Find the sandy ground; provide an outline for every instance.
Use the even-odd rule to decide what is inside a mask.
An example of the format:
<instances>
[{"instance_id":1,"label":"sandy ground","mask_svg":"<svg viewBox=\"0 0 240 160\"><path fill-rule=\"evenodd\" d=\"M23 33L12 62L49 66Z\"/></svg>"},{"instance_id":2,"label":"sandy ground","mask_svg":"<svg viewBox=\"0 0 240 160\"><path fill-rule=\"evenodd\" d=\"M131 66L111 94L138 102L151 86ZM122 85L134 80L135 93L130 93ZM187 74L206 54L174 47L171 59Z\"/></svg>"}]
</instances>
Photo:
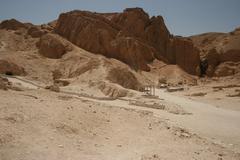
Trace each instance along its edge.
<instances>
[{"instance_id":1,"label":"sandy ground","mask_svg":"<svg viewBox=\"0 0 240 160\"><path fill-rule=\"evenodd\" d=\"M43 159L52 160L73 160L78 159L95 160L110 160L114 159L119 160L150 160L195 159L199 160L203 159L216 160L222 159L231 160L240 159L240 135L240 117L239 111L221 108L217 108L212 105L189 99L183 96L179 96L165 92L164 90L157 90L157 93L161 99L153 99L142 97L140 92L134 96L113 100L102 100L59 93L55 93L42 89L36 89L35 86L25 82L16 81L25 87L24 91L0 91L0 154L1 160L39 160Z\"/></svg>"}]
</instances>

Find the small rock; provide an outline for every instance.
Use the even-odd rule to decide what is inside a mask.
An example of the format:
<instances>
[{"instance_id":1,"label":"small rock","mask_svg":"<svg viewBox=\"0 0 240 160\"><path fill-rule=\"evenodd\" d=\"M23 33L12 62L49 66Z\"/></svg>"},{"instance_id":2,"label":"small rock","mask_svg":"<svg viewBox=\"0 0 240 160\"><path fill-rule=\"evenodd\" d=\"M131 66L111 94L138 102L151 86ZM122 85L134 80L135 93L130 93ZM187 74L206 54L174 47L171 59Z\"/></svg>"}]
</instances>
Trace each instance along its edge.
<instances>
[{"instance_id":1,"label":"small rock","mask_svg":"<svg viewBox=\"0 0 240 160\"><path fill-rule=\"evenodd\" d=\"M58 145L59 148L64 148L64 146L62 145Z\"/></svg>"}]
</instances>

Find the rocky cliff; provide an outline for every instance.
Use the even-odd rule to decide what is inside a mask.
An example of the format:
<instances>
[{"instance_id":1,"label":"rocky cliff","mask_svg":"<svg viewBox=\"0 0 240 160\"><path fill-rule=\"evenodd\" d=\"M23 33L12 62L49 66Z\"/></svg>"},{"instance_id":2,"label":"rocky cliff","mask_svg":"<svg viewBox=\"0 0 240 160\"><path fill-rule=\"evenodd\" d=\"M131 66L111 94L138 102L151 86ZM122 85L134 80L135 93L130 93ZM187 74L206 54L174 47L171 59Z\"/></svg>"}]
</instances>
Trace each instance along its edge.
<instances>
[{"instance_id":1,"label":"rocky cliff","mask_svg":"<svg viewBox=\"0 0 240 160\"><path fill-rule=\"evenodd\" d=\"M195 46L199 48L202 61L206 61L208 65L206 72L207 75L211 77L214 76L227 76L235 74L240 72L239 66L240 62L240 28L238 28L233 31L229 33L207 33L190 37L193 41Z\"/></svg>"},{"instance_id":2,"label":"rocky cliff","mask_svg":"<svg viewBox=\"0 0 240 160\"><path fill-rule=\"evenodd\" d=\"M161 16L151 17L140 8L132 8L128 9L125 9L123 13L103 14L95 13L84 11L73 11L61 14L55 27L55 32L64 37L76 45L86 50L97 54L101 54L107 57L115 58L126 63L136 70L140 70L149 71L150 69L148 65L150 63L155 59L159 59L171 64L177 64L190 74L196 74L196 68L198 67L200 60L199 55L199 51L192 43L190 39L175 37L170 34Z\"/></svg>"}]
</instances>

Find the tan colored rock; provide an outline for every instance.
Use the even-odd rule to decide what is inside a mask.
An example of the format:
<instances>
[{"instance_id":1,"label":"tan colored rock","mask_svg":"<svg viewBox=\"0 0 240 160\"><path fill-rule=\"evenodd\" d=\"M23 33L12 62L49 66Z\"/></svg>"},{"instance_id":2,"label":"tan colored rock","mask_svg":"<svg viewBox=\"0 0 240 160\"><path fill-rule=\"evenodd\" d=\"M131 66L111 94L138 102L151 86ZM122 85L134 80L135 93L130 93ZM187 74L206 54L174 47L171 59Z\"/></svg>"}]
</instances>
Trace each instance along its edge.
<instances>
[{"instance_id":1,"label":"tan colored rock","mask_svg":"<svg viewBox=\"0 0 240 160\"><path fill-rule=\"evenodd\" d=\"M54 92L60 92L60 90L59 86L55 85L49 85L51 86L46 86L45 89L48 89Z\"/></svg>"},{"instance_id":2,"label":"tan colored rock","mask_svg":"<svg viewBox=\"0 0 240 160\"><path fill-rule=\"evenodd\" d=\"M197 74L197 72L196 71L200 63L200 61L199 50L195 47L194 46L191 40L187 39L179 38L175 37L177 38L174 38L172 47L174 48L172 52L175 56L175 63L185 70L187 72L191 74Z\"/></svg>"},{"instance_id":3,"label":"tan colored rock","mask_svg":"<svg viewBox=\"0 0 240 160\"><path fill-rule=\"evenodd\" d=\"M141 86L140 82L137 79L133 73L127 69L121 68L114 68L110 70L108 74L107 79L114 83L116 83L120 85L125 88L136 90L138 90Z\"/></svg>"},{"instance_id":4,"label":"tan colored rock","mask_svg":"<svg viewBox=\"0 0 240 160\"><path fill-rule=\"evenodd\" d=\"M58 35L49 33L41 37L38 43L37 42L37 46L39 49L39 53L46 57L50 58L57 59L61 58L65 53L72 50L70 43L69 43L64 40L59 36Z\"/></svg>"},{"instance_id":5,"label":"tan colored rock","mask_svg":"<svg viewBox=\"0 0 240 160\"><path fill-rule=\"evenodd\" d=\"M1 74L12 75L26 75L26 73L23 67L20 66L16 64L15 63L8 60L0 60L0 72Z\"/></svg>"},{"instance_id":6,"label":"tan colored rock","mask_svg":"<svg viewBox=\"0 0 240 160\"><path fill-rule=\"evenodd\" d=\"M240 49L228 49L230 50L225 51L227 52L221 53L219 57L221 62L231 61L234 62L239 62L240 60ZM240 42L239 40L239 44L240 46Z\"/></svg>"},{"instance_id":7,"label":"tan colored rock","mask_svg":"<svg viewBox=\"0 0 240 160\"><path fill-rule=\"evenodd\" d=\"M238 62L239 63L229 62L223 62L225 63L221 63L218 67L217 65L216 69L214 73L214 76L220 77L229 76L239 73L240 73L240 63Z\"/></svg>"},{"instance_id":8,"label":"tan colored rock","mask_svg":"<svg viewBox=\"0 0 240 160\"><path fill-rule=\"evenodd\" d=\"M172 64L177 64L189 73L196 74L196 66L199 65L199 51L195 48L190 40L172 37L169 32L166 26L165 26L163 18L160 16L150 18L141 8L131 8L124 10L124 13L101 14L83 11L74 11L66 13L60 15L55 28L55 32L64 37L76 45L84 49L97 54L101 54L107 57L115 58L129 65L137 70L151 71L147 63L150 63L156 58ZM181 58L176 61L176 56Z\"/></svg>"},{"instance_id":9,"label":"tan colored rock","mask_svg":"<svg viewBox=\"0 0 240 160\"><path fill-rule=\"evenodd\" d=\"M77 12L71 12L64 14L60 15L56 28L56 32L82 48L94 53L99 53L109 57L118 59L130 65L135 69L139 69L149 71L149 67L147 65L147 61L153 60L153 52L152 48L141 42L131 37L123 37L119 35L120 31L117 24L114 24L103 17L89 12L75 11ZM75 25L68 25L73 24Z\"/></svg>"},{"instance_id":10,"label":"tan colored rock","mask_svg":"<svg viewBox=\"0 0 240 160\"><path fill-rule=\"evenodd\" d=\"M229 33L205 33L203 34L190 37L193 41L195 46L197 46L201 51L201 57L205 57L207 59L208 63L207 76L211 76L215 75L215 76L226 75L231 75L233 71L231 68L224 64L222 63L229 62L240 62L240 39L239 28L238 28L233 31ZM217 72L216 70L218 65L222 65L218 67L218 71ZM229 69L229 71L226 70ZM216 71L216 74L214 72Z\"/></svg>"},{"instance_id":11,"label":"tan colored rock","mask_svg":"<svg viewBox=\"0 0 240 160\"><path fill-rule=\"evenodd\" d=\"M27 33L34 38L38 38L47 33L43 30L40 29L42 28L35 26L34 26L29 28Z\"/></svg>"},{"instance_id":12,"label":"tan colored rock","mask_svg":"<svg viewBox=\"0 0 240 160\"><path fill-rule=\"evenodd\" d=\"M220 58L218 53L216 49L214 48L210 50L206 57L208 63L208 67L206 73L207 76L212 77L215 71L215 69L220 63Z\"/></svg>"},{"instance_id":13,"label":"tan colored rock","mask_svg":"<svg viewBox=\"0 0 240 160\"><path fill-rule=\"evenodd\" d=\"M126 8L123 13L118 14L114 16L113 17L111 20L113 22L120 26L121 26L121 31L126 35L140 37L144 37L145 32L145 28L149 23L150 22L149 15L146 13L145 13L143 9L139 8Z\"/></svg>"},{"instance_id":14,"label":"tan colored rock","mask_svg":"<svg viewBox=\"0 0 240 160\"><path fill-rule=\"evenodd\" d=\"M8 79L4 78L0 76L0 89L3 90L8 90Z\"/></svg>"},{"instance_id":15,"label":"tan colored rock","mask_svg":"<svg viewBox=\"0 0 240 160\"><path fill-rule=\"evenodd\" d=\"M27 26L26 24L25 26L25 24L18 21L14 19L9 19L11 20L6 20L1 22L0 25L0 29L16 30L18 29L25 28L26 30Z\"/></svg>"},{"instance_id":16,"label":"tan colored rock","mask_svg":"<svg viewBox=\"0 0 240 160\"><path fill-rule=\"evenodd\" d=\"M103 82L101 83L100 83L98 87L102 92L105 95L111 97L115 99L120 97L124 97L127 96L128 92L127 90L119 87L115 85L109 84Z\"/></svg>"}]
</instances>

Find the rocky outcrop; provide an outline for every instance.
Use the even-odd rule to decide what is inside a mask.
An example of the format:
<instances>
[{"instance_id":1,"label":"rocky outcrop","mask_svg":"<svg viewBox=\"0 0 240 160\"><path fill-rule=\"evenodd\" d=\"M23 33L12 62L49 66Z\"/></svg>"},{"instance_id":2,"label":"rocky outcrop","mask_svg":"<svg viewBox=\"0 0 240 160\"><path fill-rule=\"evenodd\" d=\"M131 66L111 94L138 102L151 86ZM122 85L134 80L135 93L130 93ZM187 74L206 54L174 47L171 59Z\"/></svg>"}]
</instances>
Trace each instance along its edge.
<instances>
[{"instance_id":1,"label":"rocky outcrop","mask_svg":"<svg viewBox=\"0 0 240 160\"><path fill-rule=\"evenodd\" d=\"M193 41L195 46L201 50L201 54L202 60L206 60L208 64L208 69L207 67L206 75L210 77L215 76L219 76L217 77L223 76L236 74L235 73L234 69L227 64L233 64L239 62L240 62L240 38L239 29L235 29L235 30L229 33L207 33L195 36L190 37Z\"/></svg>"},{"instance_id":2,"label":"rocky outcrop","mask_svg":"<svg viewBox=\"0 0 240 160\"><path fill-rule=\"evenodd\" d=\"M6 20L1 22L0 25L0 29L16 30L18 29L25 28L26 30L27 26L26 24L25 26L25 24L18 21L14 19L9 19L11 20Z\"/></svg>"},{"instance_id":3,"label":"rocky outcrop","mask_svg":"<svg viewBox=\"0 0 240 160\"><path fill-rule=\"evenodd\" d=\"M195 74L196 67L199 63L199 54L197 49L192 44L191 40L189 40L173 37L169 32L166 26L165 26L163 18L160 16L150 18L149 15L139 8L132 8L130 9L126 9L123 13L101 14L83 11L74 11L61 14L55 27L55 32L64 37L76 45L84 49L94 53L101 54L107 57L115 58L130 65L133 69L139 70L149 71L148 63L150 63L156 58L172 64L177 64L189 73ZM193 60L189 60L193 57Z\"/></svg>"},{"instance_id":4,"label":"rocky outcrop","mask_svg":"<svg viewBox=\"0 0 240 160\"><path fill-rule=\"evenodd\" d=\"M12 75L26 75L26 73L23 67L20 66L16 64L15 63L8 60L0 60L0 72L1 74Z\"/></svg>"},{"instance_id":5,"label":"rocky outcrop","mask_svg":"<svg viewBox=\"0 0 240 160\"><path fill-rule=\"evenodd\" d=\"M132 72L128 71L128 69L122 68L114 68L110 70L108 74L107 79L111 82L116 83L120 85L125 88L136 90L138 90L141 86L140 82L138 81L136 77Z\"/></svg>"},{"instance_id":6,"label":"rocky outcrop","mask_svg":"<svg viewBox=\"0 0 240 160\"><path fill-rule=\"evenodd\" d=\"M237 49L230 49L225 52L221 53L220 52L220 57L219 57L221 62L231 61L234 62L239 62L240 60L240 48L239 50ZM240 46L240 43L239 44Z\"/></svg>"},{"instance_id":7,"label":"rocky outcrop","mask_svg":"<svg viewBox=\"0 0 240 160\"><path fill-rule=\"evenodd\" d=\"M59 36L58 35L49 33L41 37L38 43L37 42L37 46L39 49L39 53L46 57L56 59L60 58L67 52L72 50L72 47L69 42L66 41Z\"/></svg>"},{"instance_id":8,"label":"rocky outcrop","mask_svg":"<svg viewBox=\"0 0 240 160\"><path fill-rule=\"evenodd\" d=\"M240 63L238 62L239 63L233 62L224 62L217 66L215 71L214 76L221 77L225 76L229 76L240 73Z\"/></svg>"},{"instance_id":9,"label":"rocky outcrop","mask_svg":"<svg viewBox=\"0 0 240 160\"><path fill-rule=\"evenodd\" d=\"M44 35L45 34L47 33L39 27L35 26L33 26L29 28L27 33L32 37L34 38L38 38Z\"/></svg>"},{"instance_id":10,"label":"rocky outcrop","mask_svg":"<svg viewBox=\"0 0 240 160\"><path fill-rule=\"evenodd\" d=\"M208 65L206 72L206 75L210 77L212 77L214 74L216 68L220 63L220 59L219 54L218 54L216 49L214 48L210 50L206 57L206 58Z\"/></svg>"}]
</instances>

